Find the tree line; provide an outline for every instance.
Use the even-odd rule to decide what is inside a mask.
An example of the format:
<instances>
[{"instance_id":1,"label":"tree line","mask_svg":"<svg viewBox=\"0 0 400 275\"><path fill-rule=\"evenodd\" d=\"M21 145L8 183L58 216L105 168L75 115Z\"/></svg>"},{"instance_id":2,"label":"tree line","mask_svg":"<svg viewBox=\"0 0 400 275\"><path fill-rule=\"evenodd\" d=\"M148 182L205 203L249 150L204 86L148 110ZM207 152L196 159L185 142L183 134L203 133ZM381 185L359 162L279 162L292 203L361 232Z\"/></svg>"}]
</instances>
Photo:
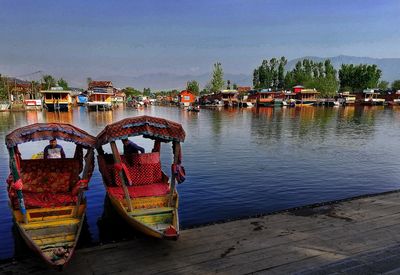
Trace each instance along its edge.
<instances>
[{"instance_id":1,"label":"tree line","mask_svg":"<svg viewBox=\"0 0 400 275\"><path fill-rule=\"evenodd\" d=\"M337 91L360 92L367 88L378 88L384 90L389 89L389 82L380 80L382 72L376 65L371 65L361 64L357 65L349 64L342 64L338 72L334 68L329 59L327 59L322 62L315 62L309 59L304 59L297 62L292 70L284 71L288 61L285 57L266 59L262 61L260 66L256 67L253 71L253 87L256 89L289 90L296 85L301 85L307 88L314 88L320 92L322 97L330 97L335 95ZM395 80L391 85L392 90L400 90L400 80Z\"/></svg>"}]
</instances>

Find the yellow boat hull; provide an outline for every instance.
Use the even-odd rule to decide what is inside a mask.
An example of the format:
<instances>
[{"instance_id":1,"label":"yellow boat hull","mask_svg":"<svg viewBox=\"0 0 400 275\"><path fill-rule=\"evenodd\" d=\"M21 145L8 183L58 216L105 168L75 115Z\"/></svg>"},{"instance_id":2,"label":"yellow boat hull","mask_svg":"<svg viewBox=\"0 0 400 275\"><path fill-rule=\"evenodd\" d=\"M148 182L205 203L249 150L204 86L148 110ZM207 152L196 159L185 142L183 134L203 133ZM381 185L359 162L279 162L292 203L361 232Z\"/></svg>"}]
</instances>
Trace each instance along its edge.
<instances>
[{"instance_id":1,"label":"yellow boat hull","mask_svg":"<svg viewBox=\"0 0 400 275\"><path fill-rule=\"evenodd\" d=\"M168 206L169 195L158 197L151 197L131 198L131 201L133 210L129 212L127 203L126 203L125 199L119 200L111 195L109 193L108 195L113 206L121 217L133 228L149 236L162 239L177 239L179 236L178 197L178 193L175 193L173 205L169 207ZM169 234L167 229L172 227L176 234Z\"/></svg>"},{"instance_id":2,"label":"yellow boat hull","mask_svg":"<svg viewBox=\"0 0 400 275\"><path fill-rule=\"evenodd\" d=\"M49 265L60 269L67 264L72 257L77 244L85 216L86 210L86 203L82 203L78 209L74 206L67 206L47 208L27 209L27 217L28 223L24 223L22 213L18 210L12 210L14 221L19 232L28 246L34 251ZM78 213L75 215L76 209Z\"/></svg>"}]
</instances>

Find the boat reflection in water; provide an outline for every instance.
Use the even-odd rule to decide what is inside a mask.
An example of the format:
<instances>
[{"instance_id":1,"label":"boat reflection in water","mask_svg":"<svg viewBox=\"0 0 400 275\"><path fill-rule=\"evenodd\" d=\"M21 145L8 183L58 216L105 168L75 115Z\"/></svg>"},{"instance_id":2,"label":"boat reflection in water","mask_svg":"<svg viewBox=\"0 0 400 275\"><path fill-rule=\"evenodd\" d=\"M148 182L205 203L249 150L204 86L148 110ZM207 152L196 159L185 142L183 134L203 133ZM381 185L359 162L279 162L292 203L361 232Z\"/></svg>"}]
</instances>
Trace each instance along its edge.
<instances>
[{"instance_id":1,"label":"boat reflection in water","mask_svg":"<svg viewBox=\"0 0 400 275\"><path fill-rule=\"evenodd\" d=\"M104 201L104 205L103 212L100 218L98 219L97 224L99 232L99 243L106 243L124 240L129 240L137 238L139 236L145 236L138 231L132 229L129 225L116 211L112 205L109 197L105 194Z\"/></svg>"}]
</instances>

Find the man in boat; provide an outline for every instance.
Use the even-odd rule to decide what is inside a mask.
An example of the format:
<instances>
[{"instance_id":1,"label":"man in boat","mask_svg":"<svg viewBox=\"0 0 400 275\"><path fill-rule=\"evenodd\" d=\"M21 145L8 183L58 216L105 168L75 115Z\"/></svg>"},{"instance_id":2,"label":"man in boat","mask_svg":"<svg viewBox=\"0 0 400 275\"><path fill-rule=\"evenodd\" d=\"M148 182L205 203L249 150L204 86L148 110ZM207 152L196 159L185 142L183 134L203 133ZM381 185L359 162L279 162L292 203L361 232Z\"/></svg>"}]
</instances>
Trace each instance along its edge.
<instances>
[{"instance_id":1,"label":"man in boat","mask_svg":"<svg viewBox=\"0 0 400 275\"><path fill-rule=\"evenodd\" d=\"M126 138L127 139L122 139L124 154L125 155L129 155L141 153L145 153L145 149L144 148L139 146L133 142Z\"/></svg>"},{"instance_id":2,"label":"man in boat","mask_svg":"<svg viewBox=\"0 0 400 275\"><path fill-rule=\"evenodd\" d=\"M62 146L57 144L57 140L55 138L51 140L50 140L48 145L44 148L44 159L50 159L61 158L65 158L65 153Z\"/></svg>"}]
</instances>

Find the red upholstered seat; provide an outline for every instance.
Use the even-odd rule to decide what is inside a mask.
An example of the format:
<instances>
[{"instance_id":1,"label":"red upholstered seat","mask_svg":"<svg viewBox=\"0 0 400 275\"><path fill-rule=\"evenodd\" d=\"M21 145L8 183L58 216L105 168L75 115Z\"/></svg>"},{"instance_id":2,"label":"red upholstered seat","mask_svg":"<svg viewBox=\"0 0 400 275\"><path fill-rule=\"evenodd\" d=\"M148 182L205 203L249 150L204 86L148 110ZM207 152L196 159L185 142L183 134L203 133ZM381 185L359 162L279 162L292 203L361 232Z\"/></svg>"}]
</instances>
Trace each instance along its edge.
<instances>
[{"instance_id":1,"label":"red upholstered seat","mask_svg":"<svg viewBox=\"0 0 400 275\"><path fill-rule=\"evenodd\" d=\"M150 184L139 186L129 186L127 187L131 198L145 197L150 196L163 196L169 193L169 184L167 183L156 183L154 184ZM120 200L124 198L124 192L122 187L108 187L108 193Z\"/></svg>"},{"instance_id":2,"label":"red upholstered seat","mask_svg":"<svg viewBox=\"0 0 400 275\"><path fill-rule=\"evenodd\" d=\"M40 193L24 192L23 195L24 199L25 207L29 209L34 208L44 208L64 206L76 204L77 200L77 196L74 196L68 193ZM19 205L17 197L13 197L12 200L14 209L19 209Z\"/></svg>"},{"instance_id":3,"label":"red upholstered seat","mask_svg":"<svg viewBox=\"0 0 400 275\"><path fill-rule=\"evenodd\" d=\"M22 160L20 176L23 183L23 189L22 189L25 206L27 209L34 208L63 206L75 204L77 200L77 196L72 194L73 189L79 180L80 164L78 160L74 159L54 159L48 160L40 159L34 160ZM18 200L15 192L12 188L9 193L10 198L13 204L14 208L19 208ZM12 184L12 177L9 177L9 184Z\"/></svg>"}]
</instances>

